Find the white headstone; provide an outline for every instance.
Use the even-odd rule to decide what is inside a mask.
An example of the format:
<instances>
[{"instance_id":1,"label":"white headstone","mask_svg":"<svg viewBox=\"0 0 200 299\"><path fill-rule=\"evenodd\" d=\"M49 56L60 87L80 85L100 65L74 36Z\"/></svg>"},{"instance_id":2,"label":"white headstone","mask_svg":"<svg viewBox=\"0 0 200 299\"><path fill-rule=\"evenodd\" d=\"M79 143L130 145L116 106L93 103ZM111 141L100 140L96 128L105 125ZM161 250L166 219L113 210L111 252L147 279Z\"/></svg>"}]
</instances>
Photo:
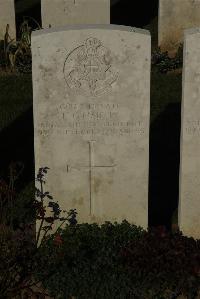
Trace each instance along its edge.
<instances>
[{"instance_id":1,"label":"white headstone","mask_svg":"<svg viewBox=\"0 0 200 299\"><path fill-rule=\"evenodd\" d=\"M159 7L158 30L158 43L163 51L167 51L171 54L174 55L177 50L179 46L183 41L183 33L184 29L187 29L200 26L200 0L159 0Z\"/></svg>"},{"instance_id":2,"label":"white headstone","mask_svg":"<svg viewBox=\"0 0 200 299\"><path fill-rule=\"evenodd\" d=\"M96 222L100 224L107 220L120 222L124 219L146 228L148 221L148 178L149 144L150 90L150 36L148 31L123 26L109 25L89 25L87 26L69 26L57 29L41 30L33 33L32 38L33 72L34 121L35 137L35 157L36 171L41 167L46 166L50 168L47 180L46 189L50 191L61 207L67 210L77 208L79 222Z\"/></svg>"},{"instance_id":3,"label":"white headstone","mask_svg":"<svg viewBox=\"0 0 200 299\"><path fill-rule=\"evenodd\" d=\"M14 0L0 0L0 40L4 40L4 36L6 32L6 27L8 23L9 25L9 30L8 32L11 38L14 39L16 38L16 34L15 15L15 9Z\"/></svg>"},{"instance_id":4,"label":"white headstone","mask_svg":"<svg viewBox=\"0 0 200 299\"><path fill-rule=\"evenodd\" d=\"M42 27L46 28L58 26L78 24L110 24L110 0L41 0Z\"/></svg>"},{"instance_id":5,"label":"white headstone","mask_svg":"<svg viewBox=\"0 0 200 299\"><path fill-rule=\"evenodd\" d=\"M182 111L182 121L181 144L180 178L179 218L179 225L184 234L196 238L200 238L200 29L185 30L184 51L183 80Z\"/></svg>"}]
</instances>

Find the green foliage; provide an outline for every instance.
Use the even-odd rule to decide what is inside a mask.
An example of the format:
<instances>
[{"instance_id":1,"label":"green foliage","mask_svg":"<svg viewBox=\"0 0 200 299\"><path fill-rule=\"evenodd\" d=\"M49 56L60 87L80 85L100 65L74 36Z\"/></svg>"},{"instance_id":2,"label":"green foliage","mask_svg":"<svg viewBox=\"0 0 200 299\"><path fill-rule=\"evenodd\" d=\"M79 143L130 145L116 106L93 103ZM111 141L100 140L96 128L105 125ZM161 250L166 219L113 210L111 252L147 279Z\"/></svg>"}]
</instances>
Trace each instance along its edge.
<instances>
[{"instance_id":1,"label":"green foliage","mask_svg":"<svg viewBox=\"0 0 200 299\"><path fill-rule=\"evenodd\" d=\"M177 68L182 68L183 60L183 46L181 43L180 45L177 52L175 56L171 58L171 57L168 56L168 52L161 52L160 48L159 48L155 51L152 54L152 65L156 65L160 73L166 73L172 70L179 69Z\"/></svg>"},{"instance_id":2,"label":"green foliage","mask_svg":"<svg viewBox=\"0 0 200 299\"><path fill-rule=\"evenodd\" d=\"M125 268L129 274L129 276L142 282L143 287L141 294L141 298L148 296L148 292L150 291L154 298L158 294L164 298L170 298L166 295L166 291L177 294L183 294L193 299L200 287L200 240L195 240L192 238L188 238L184 236L180 232L173 234L166 233L164 230L153 229L143 234L139 240L133 240L131 244L124 249L122 253L122 260ZM135 277L135 273L137 273L137 277Z\"/></svg>"},{"instance_id":3,"label":"green foliage","mask_svg":"<svg viewBox=\"0 0 200 299\"><path fill-rule=\"evenodd\" d=\"M48 167L40 168L36 180L39 185L35 190L36 199L30 204L20 206L32 215L24 220L22 215L17 229L12 229L15 218L13 212L9 214L10 208L10 201L17 200L14 184L18 178L21 171L21 165L17 163L10 168L9 185L4 181L0 186L1 212L2 218L0 238L0 256L2 257L0 267L0 299L14 299L23 292L29 290L38 283L42 283L48 294L58 299L74 298L78 299L87 298L108 299L112 298L121 299L125 298L144 299L177 299L179 294L186 294L190 299L194 299L200 288L200 240L184 237L180 232L173 234L167 233L163 227L146 231L124 220L121 224L106 222L102 225L92 224L77 224L75 210L70 210L67 217L61 217L61 210L48 191L44 191L45 177ZM50 233L54 221L61 221L55 233ZM40 224L35 239L35 222L36 218ZM48 206L51 210L51 216L45 214ZM64 228L60 228L63 223L67 223Z\"/></svg>"},{"instance_id":4,"label":"green foliage","mask_svg":"<svg viewBox=\"0 0 200 299\"><path fill-rule=\"evenodd\" d=\"M9 25L6 26L5 31L4 40L3 44L0 45L0 54L1 62L0 67L2 67L6 69L7 70L16 71L19 73L31 73L32 66L31 45L31 33L32 29L29 25L29 20L33 21L37 24L37 28L35 29L40 29L40 26L33 18L29 17L24 17L24 21L22 23L20 27L19 34L20 36L19 40L11 39L11 38L9 34Z\"/></svg>"},{"instance_id":5,"label":"green foliage","mask_svg":"<svg viewBox=\"0 0 200 299\"><path fill-rule=\"evenodd\" d=\"M61 299L70 298L73 296L78 299L87 298L110 298L159 299L178 298L178 294L185 294L195 299L196 291L200 289L200 240L195 241L193 238L182 237L181 233L173 234L166 233L163 229L145 231L124 221L120 224L116 223L112 224L108 222L101 226L94 224L78 224L72 227L68 226L63 230L59 231L60 241L61 239L59 256L62 256L62 263L51 278L45 281L45 287L49 290L51 295ZM50 238L44 255L49 255L55 242L55 238ZM39 278L43 270L41 265Z\"/></svg>"},{"instance_id":6,"label":"green foliage","mask_svg":"<svg viewBox=\"0 0 200 299\"><path fill-rule=\"evenodd\" d=\"M119 265L120 252L123 247L128 244L128 242L134 239L137 240L145 232L141 229L124 221L120 224L116 223L112 224L107 222L101 226L94 224L78 224L74 226L67 225L65 229L59 231L62 240L62 244L60 247L60 255L62 255L63 259L62 265L58 268L55 274L49 280L45 281L45 285L49 290L52 296L59 294L59 298L71 298L73 295L76 298L112 298L124 298L125 294L129 295L129 288L127 288L124 278L126 274L123 269L123 264ZM54 239L52 237L49 241L49 252L51 250ZM41 275L44 268L41 267Z\"/></svg>"},{"instance_id":7,"label":"green foliage","mask_svg":"<svg viewBox=\"0 0 200 299\"><path fill-rule=\"evenodd\" d=\"M0 269L0 299L16 299L16 296L21 296L24 291L31 290L31 287L37 285L43 281L34 279L40 266L48 264L44 279L51 276L59 265L60 260L58 255L53 261L48 255L44 255L45 251L45 241L49 234L52 226L57 221L62 221L59 227L67 221L71 224L76 222L76 212L72 210L69 211L67 217L60 217L61 210L56 202L54 202L53 198L48 192L44 190L45 179L44 177L47 172L48 167L40 168L37 175L36 180L39 184L39 188L35 188L35 197L28 201L25 206L21 206L24 210L21 215L15 214L16 202L22 198L18 197L15 188L15 183L24 167L19 163L14 163L10 166L9 173L9 181L1 180L0 183L0 254L1 258ZM52 234L57 239L55 244L59 245L59 239L56 233ZM35 223L36 219L39 225L39 229L35 232ZM47 205L50 208L51 216L46 214ZM25 212L28 212L24 220ZM54 256L56 251L52 250ZM17 206L19 210L20 205Z\"/></svg>"}]
</instances>

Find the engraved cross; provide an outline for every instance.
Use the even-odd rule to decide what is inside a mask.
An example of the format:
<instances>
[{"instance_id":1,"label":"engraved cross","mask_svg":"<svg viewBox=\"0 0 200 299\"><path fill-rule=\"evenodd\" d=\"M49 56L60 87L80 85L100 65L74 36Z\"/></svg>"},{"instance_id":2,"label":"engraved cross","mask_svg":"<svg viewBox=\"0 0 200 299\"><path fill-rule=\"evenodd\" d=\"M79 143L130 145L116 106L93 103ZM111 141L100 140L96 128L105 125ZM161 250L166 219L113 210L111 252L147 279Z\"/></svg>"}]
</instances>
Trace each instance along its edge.
<instances>
[{"instance_id":1,"label":"engraved cross","mask_svg":"<svg viewBox=\"0 0 200 299\"><path fill-rule=\"evenodd\" d=\"M85 65L85 66L88 70L90 74L96 73L99 69L99 66L96 64L91 62L93 61L89 60L90 61L86 64Z\"/></svg>"},{"instance_id":2,"label":"engraved cross","mask_svg":"<svg viewBox=\"0 0 200 299\"><path fill-rule=\"evenodd\" d=\"M116 164L108 165L94 165L93 162L94 159L93 154L94 156L93 149L93 143L96 141L94 140L90 140L89 142L88 140L89 154L89 165L82 165L72 166L68 164L67 165L67 171L68 173L70 169L77 169L84 168L88 170L89 172L89 190L90 208L90 216L92 213L92 170L95 168L112 168L116 166Z\"/></svg>"}]
</instances>

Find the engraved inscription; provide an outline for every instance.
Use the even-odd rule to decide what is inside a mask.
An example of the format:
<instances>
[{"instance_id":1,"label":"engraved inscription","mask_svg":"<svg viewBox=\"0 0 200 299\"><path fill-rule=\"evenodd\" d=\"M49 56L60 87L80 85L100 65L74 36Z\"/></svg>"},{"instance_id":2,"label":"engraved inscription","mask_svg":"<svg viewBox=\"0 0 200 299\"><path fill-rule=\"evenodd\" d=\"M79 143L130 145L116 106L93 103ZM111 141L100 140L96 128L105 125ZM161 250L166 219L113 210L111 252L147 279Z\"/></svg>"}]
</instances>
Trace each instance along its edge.
<instances>
[{"instance_id":1,"label":"engraved inscription","mask_svg":"<svg viewBox=\"0 0 200 299\"><path fill-rule=\"evenodd\" d=\"M118 73L112 65L112 60L111 51L102 45L101 41L96 38L91 37L86 40L84 44L76 48L69 53L65 61L63 70L65 79L67 84L70 89L76 92L83 93L87 95L94 96L98 96L103 94L107 92L111 89L113 84L118 78Z\"/></svg>"},{"instance_id":2,"label":"engraved inscription","mask_svg":"<svg viewBox=\"0 0 200 299\"><path fill-rule=\"evenodd\" d=\"M188 135L200 136L200 118L198 121L198 119L196 120L186 120L186 124L185 131Z\"/></svg>"},{"instance_id":3,"label":"engraved inscription","mask_svg":"<svg viewBox=\"0 0 200 299\"><path fill-rule=\"evenodd\" d=\"M52 134L58 134L72 136L84 136L88 138L88 139L92 138L93 139L99 136L105 136L127 137L135 135L143 135L145 132L145 126L142 120L138 119L132 120L129 115L124 115L123 111L124 107L116 103L87 103L79 104L67 103L63 103L54 110L54 114L47 118L52 120L48 121L45 120L39 124L38 133L45 138Z\"/></svg>"}]
</instances>

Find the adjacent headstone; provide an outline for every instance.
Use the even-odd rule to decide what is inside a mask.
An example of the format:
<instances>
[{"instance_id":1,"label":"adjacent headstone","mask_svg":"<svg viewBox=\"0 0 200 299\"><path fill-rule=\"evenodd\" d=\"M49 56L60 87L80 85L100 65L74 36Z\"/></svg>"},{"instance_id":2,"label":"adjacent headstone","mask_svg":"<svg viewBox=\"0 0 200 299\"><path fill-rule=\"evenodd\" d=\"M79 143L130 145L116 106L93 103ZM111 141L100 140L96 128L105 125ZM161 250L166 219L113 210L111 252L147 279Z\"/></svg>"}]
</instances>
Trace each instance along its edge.
<instances>
[{"instance_id":1,"label":"adjacent headstone","mask_svg":"<svg viewBox=\"0 0 200 299\"><path fill-rule=\"evenodd\" d=\"M33 75L34 122L35 138L35 159L36 171L41 167L46 166L50 168L47 177L46 188L65 210L77 208L79 222L90 222L119 221L126 220L146 228L148 221L148 178L149 144L150 90L150 36L148 31L123 26L111 25L96 25L78 26L36 31L32 35Z\"/></svg>"},{"instance_id":2,"label":"adjacent headstone","mask_svg":"<svg viewBox=\"0 0 200 299\"><path fill-rule=\"evenodd\" d=\"M110 0L41 0L42 27L46 28L58 26L78 24L110 24Z\"/></svg>"},{"instance_id":3,"label":"adjacent headstone","mask_svg":"<svg viewBox=\"0 0 200 299\"><path fill-rule=\"evenodd\" d=\"M200 29L191 29L185 31L184 46L183 84L182 109L182 121L181 144L180 178L179 218L179 225L184 234L196 238L200 238Z\"/></svg>"},{"instance_id":4,"label":"adjacent headstone","mask_svg":"<svg viewBox=\"0 0 200 299\"><path fill-rule=\"evenodd\" d=\"M159 8L158 29L158 43L162 51L168 51L171 56L175 54L178 49L179 45L183 42L183 30L200 26L200 0L159 0Z\"/></svg>"},{"instance_id":5,"label":"adjacent headstone","mask_svg":"<svg viewBox=\"0 0 200 299\"><path fill-rule=\"evenodd\" d=\"M10 36L11 39L15 39L16 38L16 34L15 15L15 7L14 0L0 0L0 40L4 40L4 38L6 31L7 24L9 25L9 29L8 32Z\"/></svg>"}]
</instances>

